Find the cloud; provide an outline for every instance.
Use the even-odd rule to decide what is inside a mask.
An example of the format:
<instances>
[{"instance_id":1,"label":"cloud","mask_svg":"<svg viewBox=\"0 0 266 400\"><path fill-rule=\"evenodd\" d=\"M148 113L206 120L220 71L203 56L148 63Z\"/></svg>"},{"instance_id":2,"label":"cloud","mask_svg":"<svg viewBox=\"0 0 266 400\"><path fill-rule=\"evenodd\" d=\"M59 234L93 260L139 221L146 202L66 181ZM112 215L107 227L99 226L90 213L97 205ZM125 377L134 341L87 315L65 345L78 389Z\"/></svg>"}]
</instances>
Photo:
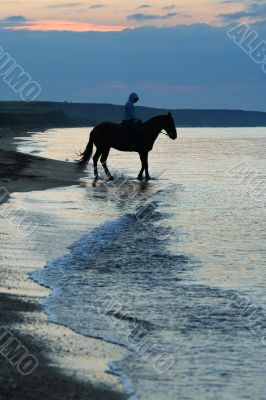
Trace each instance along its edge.
<instances>
[{"instance_id":1,"label":"cloud","mask_svg":"<svg viewBox=\"0 0 266 400\"><path fill-rule=\"evenodd\" d=\"M9 16L5 18L4 21L9 22L23 22L28 20L23 16Z\"/></svg>"},{"instance_id":2,"label":"cloud","mask_svg":"<svg viewBox=\"0 0 266 400\"><path fill-rule=\"evenodd\" d=\"M238 3L243 3L243 0L221 0L220 3L221 4Z\"/></svg>"},{"instance_id":3,"label":"cloud","mask_svg":"<svg viewBox=\"0 0 266 400\"><path fill-rule=\"evenodd\" d=\"M249 17L249 15L248 13L244 11L239 11L241 12L229 13L223 14L219 14L219 18L230 21L234 20L238 20L245 17Z\"/></svg>"},{"instance_id":4,"label":"cloud","mask_svg":"<svg viewBox=\"0 0 266 400\"><path fill-rule=\"evenodd\" d=\"M253 3L248 6L246 10L239 11L239 12L219 14L219 18L220 18L227 21L239 20L243 18L261 19L266 18L266 4L265 2L263 3Z\"/></svg>"},{"instance_id":5,"label":"cloud","mask_svg":"<svg viewBox=\"0 0 266 400\"><path fill-rule=\"evenodd\" d=\"M101 8L106 7L106 5L101 3L96 3L98 4L94 4L90 6L89 5L89 9L97 9Z\"/></svg>"},{"instance_id":6,"label":"cloud","mask_svg":"<svg viewBox=\"0 0 266 400\"><path fill-rule=\"evenodd\" d=\"M72 8L82 6L85 4L81 3L66 3L60 4L61 3L57 4L53 4L45 6L47 8L53 9L66 8Z\"/></svg>"},{"instance_id":7,"label":"cloud","mask_svg":"<svg viewBox=\"0 0 266 400\"><path fill-rule=\"evenodd\" d=\"M162 7L162 10L172 10L176 8L176 5L172 5L174 4Z\"/></svg>"},{"instance_id":8,"label":"cloud","mask_svg":"<svg viewBox=\"0 0 266 400\"><path fill-rule=\"evenodd\" d=\"M88 23L76 21L64 20L27 20L19 23L14 21L15 22L1 21L1 25L0 30L18 30L41 31L62 31L83 32L87 32L91 31L102 32L121 31L127 28L126 26L99 25Z\"/></svg>"},{"instance_id":9,"label":"cloud","mask_svg":"<svg viewBox=\"0 0 266 400\"><path fill-rule=\"evenodd\" d=\"M127 18L129 20L141 21L154 20L166 20L174 17L178 15L177 13L169 13L164 15L148 14L139 13L135 13L135 14L128 15Z\"/></svg>"},{"instance_id":10,"label":"cloud","mask_svg":"<svg viewBox=\"0 0 266 400\"><path fill-rule=\"evenodd\" d=\"M0 30L2 29L6 29L11 28L15 26L28 25L29 23L28 19L26 17L19 15L15 15L13 16L9 16L1 20L0 21Z\"/></svg>"},{"instance_id":11,"label":"cloud","mask_svg":"<svg viewBox=\"0 0 266 400\"><path fill-rule=\"evenodd\" d=\"M141 9L150 8L153 6L149 4L143 4L139 6L138 5L137 9Z\"/></svg>"}]
</instances>

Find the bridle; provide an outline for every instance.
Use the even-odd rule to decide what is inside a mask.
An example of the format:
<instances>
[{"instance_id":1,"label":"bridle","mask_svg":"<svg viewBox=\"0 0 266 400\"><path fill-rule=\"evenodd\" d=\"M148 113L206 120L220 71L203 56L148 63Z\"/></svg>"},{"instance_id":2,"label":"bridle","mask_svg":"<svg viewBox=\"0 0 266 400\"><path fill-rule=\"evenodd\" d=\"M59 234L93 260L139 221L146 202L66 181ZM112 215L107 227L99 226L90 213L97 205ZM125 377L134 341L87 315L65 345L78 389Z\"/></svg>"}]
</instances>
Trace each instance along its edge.
<instances>
[{"instance_id":1,"label":"bridle","mask_svg":"<svg viewBox=\"0 0 266 400\"><path fill-rule=\"evenodd\" d=\"M160 133L164 134L166 136L170 137L168 133L163 131L163 129Z\"/></svg>"},{"instance_id":2,"label":"bridle","mask_svg":"<svg viewBox=\"0 0 266 400\"><path fill-rule=\"evenodd\" d=\"M159 132L163 134L164 134L164 135L169 137L170 138L171 138L170 133L169 135L166 131L165 133L165 129L163 129Z\"/></svg>"}]
</instances>

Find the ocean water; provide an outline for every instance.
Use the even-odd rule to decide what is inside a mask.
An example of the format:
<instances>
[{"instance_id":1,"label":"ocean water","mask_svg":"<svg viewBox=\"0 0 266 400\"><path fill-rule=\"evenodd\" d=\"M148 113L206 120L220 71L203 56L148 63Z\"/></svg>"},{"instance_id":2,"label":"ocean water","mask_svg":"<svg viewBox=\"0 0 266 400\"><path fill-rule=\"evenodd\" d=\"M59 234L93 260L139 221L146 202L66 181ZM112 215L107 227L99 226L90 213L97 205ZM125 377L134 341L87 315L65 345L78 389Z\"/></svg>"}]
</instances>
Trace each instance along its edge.
<instances>
[{"instance_id":1,"label":"ocean water","mask_svg":"<svg viewBox=\"0 0 266 400\"><path fill-rule=\"evenodd\" d=\"M43 268L31 274L33 280L52 289L44 304L50 320L65 325L82 334L119 344L127 349L127 356L121 360L110 360L109 371L120 376L131 399L160 400L170 399L187 400L264 400L266 395L265 371L266 367L266 322L265 191L265 174L266 128L225 129L186 129L178 129L178 139L174 141L162 136L158 140L150 157L150 174L156 178L148 183L139 183L135 178L140 167L137 155L111 151L109 164L116 177L114 182L101 181L92 188L92 167L88 167L86 176L81 178L80 187L69 188L81 194L76 199L75 208L87 212L89 222L87 233L82 232L80 239L71 245L64 256L50 261ZM88 139L88 129L57 129L38 134L19 145L21 150L63 160L72 160L74 151L84 147Z\"/></svg>"}]
</instances>

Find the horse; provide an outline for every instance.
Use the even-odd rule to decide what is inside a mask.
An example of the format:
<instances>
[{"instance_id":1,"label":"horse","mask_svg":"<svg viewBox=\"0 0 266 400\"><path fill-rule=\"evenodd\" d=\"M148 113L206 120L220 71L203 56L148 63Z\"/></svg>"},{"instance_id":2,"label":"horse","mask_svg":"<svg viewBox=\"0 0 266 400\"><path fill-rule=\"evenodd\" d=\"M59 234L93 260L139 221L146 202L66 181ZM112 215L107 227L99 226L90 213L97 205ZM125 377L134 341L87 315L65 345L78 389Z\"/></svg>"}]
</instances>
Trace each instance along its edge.
<instances>
[{"instance_id":1,"label":"horse","mask_svg":"<svg viewBox=\"0 0 266 400\"><path fill-rule=\"evenodd\" d=\"M136 152L138 153L141 161L141 169L138 175L137 179L142 181L144 169L146 181L150 179L148 167L148 153L152 150L154 143L161 131L165 131L167 136L173 140L177 138L175 123L171 113L154 117L142 124L140 132L135 137L134 144L133 146L132 134L126 133L122 125L109 122L104 122L96 126L91 132L89 141L84 152L79 153L80 158L76 162L77 170L81 171L85 169L93 153L93 147L95 144L96 151L93 157L95 182L99 179L97 164L99 159L99 157L109 181L114 179L107 166L107 159L111 148L113 148L121 151Z\"/></svg>"}]
</instances>

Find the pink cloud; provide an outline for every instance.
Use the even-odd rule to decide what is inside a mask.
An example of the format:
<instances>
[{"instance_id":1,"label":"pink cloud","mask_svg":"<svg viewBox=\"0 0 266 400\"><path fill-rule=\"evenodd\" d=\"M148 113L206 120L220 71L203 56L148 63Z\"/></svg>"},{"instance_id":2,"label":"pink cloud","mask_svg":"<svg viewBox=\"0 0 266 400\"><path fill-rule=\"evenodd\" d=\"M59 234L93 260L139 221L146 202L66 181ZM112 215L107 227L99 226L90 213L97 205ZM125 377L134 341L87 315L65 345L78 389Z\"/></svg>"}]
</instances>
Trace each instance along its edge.
<instances>
[{"instance_id":1,"label":"pink cloud","mask_svg":"<svg viewBox=\"0 0 266 400\"><path fill-rule=\"evenodd\" d=\"M84 22L64 20L38 20L34 21L29 21L23 25L9 26L2 29L17 30L27 30L36 31L34 30L41 31L73 31L77 32L96 31L106 32L111 31L121 31L127 28L126 26L108 25L100 25L92 24Z\"/></svg>"}]
</instances>

